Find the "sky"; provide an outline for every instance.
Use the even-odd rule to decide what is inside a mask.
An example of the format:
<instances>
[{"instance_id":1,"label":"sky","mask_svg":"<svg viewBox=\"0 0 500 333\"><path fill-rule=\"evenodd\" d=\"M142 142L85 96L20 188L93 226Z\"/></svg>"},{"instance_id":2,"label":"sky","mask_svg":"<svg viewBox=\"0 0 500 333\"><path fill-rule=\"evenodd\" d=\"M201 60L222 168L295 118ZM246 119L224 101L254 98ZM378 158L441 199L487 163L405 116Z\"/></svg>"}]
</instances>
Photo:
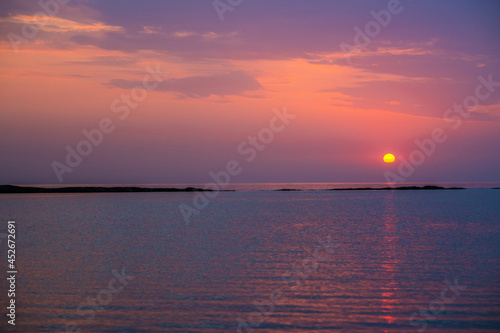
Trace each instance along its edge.
<instances>
[{"instance_id":1,"label":"sky","mask_svg":"<svg viewBox=\"0 0 500 333\"><path fill-rule=\"evenodd\" d=\"M159 1L41 0L0 1L0 184L135 184L206 183L233 168L230 182L431 182L500 181L500 26L498 1L430 0L336 0L179 0ZM397 160L391 164L382 162L384 154L393 153Z\"/></svg>"}]
</instances>

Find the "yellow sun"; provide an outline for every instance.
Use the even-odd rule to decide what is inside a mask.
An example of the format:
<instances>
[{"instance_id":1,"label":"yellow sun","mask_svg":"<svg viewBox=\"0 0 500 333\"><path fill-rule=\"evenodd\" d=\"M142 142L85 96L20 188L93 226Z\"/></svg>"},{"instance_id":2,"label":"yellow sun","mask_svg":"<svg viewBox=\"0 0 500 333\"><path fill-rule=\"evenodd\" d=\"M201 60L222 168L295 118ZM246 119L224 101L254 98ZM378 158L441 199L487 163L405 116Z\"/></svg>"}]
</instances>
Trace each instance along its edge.
<instances>
[{"instance_id":1,"label":"yellow sun","mask_svg":"<svg viewBox=\"0 0 500 333\"><path fill-rule=\"evenodd\" d=\"M384 155L383 160L386 163L393 163L395 160L395 156L392 154L389 153Z\"/></svg>"}]
</instances>

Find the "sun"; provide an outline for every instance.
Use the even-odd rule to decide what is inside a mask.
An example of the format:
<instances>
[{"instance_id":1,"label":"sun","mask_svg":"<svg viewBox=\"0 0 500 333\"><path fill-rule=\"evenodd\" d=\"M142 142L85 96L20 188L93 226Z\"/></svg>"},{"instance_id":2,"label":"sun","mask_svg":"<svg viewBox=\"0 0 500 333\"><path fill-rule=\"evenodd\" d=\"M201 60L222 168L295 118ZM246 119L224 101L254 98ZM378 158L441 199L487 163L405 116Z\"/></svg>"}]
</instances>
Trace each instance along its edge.
<instances>
[{"instance_id":1,"label":"sun","mask_svg":"<svg viewBox=\"0 0 500 333\"><path fill-rule=\"evenodd\" d=\"M384 155L383 160L386 163L394 163L395 161L395 156L392 154L389 153Z\"/></svg>"}]
</instances>

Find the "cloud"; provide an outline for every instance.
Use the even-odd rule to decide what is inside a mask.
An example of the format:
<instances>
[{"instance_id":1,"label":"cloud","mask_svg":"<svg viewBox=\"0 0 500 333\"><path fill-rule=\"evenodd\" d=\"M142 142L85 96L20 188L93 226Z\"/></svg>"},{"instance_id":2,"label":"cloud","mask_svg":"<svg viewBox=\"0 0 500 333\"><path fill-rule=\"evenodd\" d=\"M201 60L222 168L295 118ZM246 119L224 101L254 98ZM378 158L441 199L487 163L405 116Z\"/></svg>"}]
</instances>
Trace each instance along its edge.
<instances>
[{"instance_id":1,"label":"cloud","mask_svg":"<svg viewBox=\"0 0 500 333\"><path fill-rule=\"evenodd\" d=\"M220 39L229 39L238 36L238 32L234 31L226 33L218 33L210 31L201 33L199 33L191 31L178 31L171 34L173 37L180 38L190 37L193 36L200 37L203 39L209 40Z\"/></svg>"},{"instance_id":2,"label":"cloud","mask_svg":"<svg viewBox=\"0 0 500 333\"><path fill-rule=\"evenodd\" d=\"M5 18L1 18L0 22L4 23L25 24L33 24L38 29L48 32L85 32L89 33L111 31L122 31L122 28L118 26L107 25L97 21L86 23L82 23L62 18L44 15L28 16L30 15L16 15Z\"/></svg>"},{"instance_id":3,"label":"cloud","mask_svg":"<svg viewBox=\"0 0 500 333\"><path fill-rule=\"evenodd\" d=\"M470 114L469 120L474 121L482 121L495 122L499 120L500 119L498 115L497 116L487 113L471 112L471 116Z\"/></svg>"},{"instance_id":4,"label":"cloud","mask_svg":"<svg viewBox=\"0 0 500 333\"><path fill-rule=\"evenodd\" d=\"M462 103L465 97L473 93L477 83L473 80L464 82L441 79L401 79L397 80L372 81L361 82L355 87L339 87L335 89L336 91L349 96L358 96L360 97L352 100L352 107L356 109L373 110L380 110L422 117L442 118L444 111L451 107L456 103ZM491 105L489 106L480 106L471 111L471 116L469 120L486 121L495 121L500 113L498 105ZM339 94L332 94L333 99L339 99Z\"/></svg>"},{"instance_id":5,"label":"cloud","mask_svg":"<svg viewBox=\"0 0 500 333\"><path fill-rule=\"evenodd\" d=\"M470 114L470 116L469 120L476 121L500 121L500 104L494 104L492 105L481 105L469 110Z\"/></svg>"},{"instance_id":6,"label":"cloud","mask_svg":"<svg viewBox=\"0 0 500 333\"><path fill-rule=\"evenodd\" d=\"M308 59L311 64L330 64L334 65L341 64L347 64L347 61L351 62L360 58L368 58L371 60L376 57L382 57L398 55L410 55L414 56L419 55L430 55L435 54L435 51L417 47L404 46L394 47L378 47L372 50L360 48L350 53L344 53L337 50L335 53L317 54L310 53L304 58ZM381 43L388 44L387 42L379 42Z\"/></svg>"},{"instance_id":7,"label":"cloud","mask_svg":"<svg viewBox=\"0 0 500 333\"><path fill-rule=\"evenodd\" d=\"M79 48L83 45L91 45L104 50L114 50L131 53L147 50L160 54L190 60L222 59L227 60L251 60L255 59L286 60L302 58L317 64L339 64L348 66L339 45L342 41L353 45L356 26L362 27L373 18L369 11L382 9L387 3L319 0L314 2L277 0L271 2L263 0L254 0L232 12L227 12L227 20L221 24L210 1L202 4L197 0L169 1L122 1L118 7L114 2L106 1L80 0L61 7L59 12L37 37L45 42L45 46L62 49ZM495 15L500 5L496 2L483 3L464 0L444 0L439 5L429 2L413 2L399 15L361 52L352 57L352 66L379 73L390 73L415 77L446 77L460 79L465 75L469 76L482 66L490 72L498 71L500 65L495 56L499 51L497 34L500 24ZM6 16L0 28L20 34L20 17L27 18L41 9L36 0L0 1L0 17ZM15 26L9 25L6 20L17 20ZM467 56L478 56L477 60L467 60ZM6 33L0 39L6 40ZM57 33L64 31L68 34Z\"/></svg>"},{"instance_id":8,"label":"cloud","mask_svg":"<svg viewBox=\"0 0 500 333\"><path fill-rule=\"evenodd\" d=\"M161 27L148 26L144 26L142 31L139 31L139 33L151 34L155 34L159 33L159 30L161 30Z\"/></svg>"},{"instance_id":9,"label":"cloud","mask_svg":"<svg viewBox=\"0 0 500 333\"><path fill-rule=\"evenodd\" d=\"M63 76L66 76L64 77L80 78L89 78L92 76L77 74L67 74Z\"/></svg>"},{"instance_id":10,"label":"cloud","mask_svg":"<svg viewBox=\"0 0 500 333\"><path fill-rule=\"evenodd\" d=\"M122 67L131 65L136 63L137 59L133 57L125 56L95 56L88 60L82 61L69 61L65 63L70 64L87 65L96 66L105 66Z\"/></svg>"},{"instance_id":11,"label":"cloud","mask_svg":"<svg viewBox=\"0 0 500 333\"><path fill-rule=\"evenodd\" d=\"M162 82L156 90L160 91L180 93L183 97L198 98L208 97L212 95L222 96L235 95L244 95L243 93L249 91L254 91L258 90L262 87L256 79L243 71L234 71L227 74L220 74L208 76L198 76L176 79L170 79ZM142 81L137 81L121 79L113 79L105 85L125 89L132 89L133 87L142 85Z\"/></svg>"},{"instance_id":12,"label":"cloud","mask_svg":"<svg viewBox=\"0 0 500 333\"><path fill-rule=\"evenodd\" d=\"M343 53L308 54L308 62L317 65L338 65L349 66L369 71L375 73L393 74L413 78L451 78L464 81L476 78L480 73L497 71L500 67L500 61L495 57L490 55L478 54L473 55L461 52L449 51L433 46L438 42L434 39L427 42L419 43L400 43L382 42L385 46L377 47L372 50L365 49L348 55L347 59Z\"/></svg>"}]
</instances>

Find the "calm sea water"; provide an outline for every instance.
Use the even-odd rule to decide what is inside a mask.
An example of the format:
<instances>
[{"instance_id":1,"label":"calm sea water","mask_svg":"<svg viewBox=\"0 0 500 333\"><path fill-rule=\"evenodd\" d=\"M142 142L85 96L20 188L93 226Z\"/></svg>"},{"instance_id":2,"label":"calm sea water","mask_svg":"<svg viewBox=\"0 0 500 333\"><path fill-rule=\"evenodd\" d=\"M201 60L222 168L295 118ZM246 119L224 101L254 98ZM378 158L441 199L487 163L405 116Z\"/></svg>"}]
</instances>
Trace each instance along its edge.
<instances>
[{"instance_id":1,"label":"calm sea water","mask_svg":"<svg viewBox=\"0 0 500 333\"><path fill-rule=\"evenodd\" d=\"M282 192L260 191L225 192L212 199L186 224L178 208L179 204L192 205L194 193L22 194L0 196L1 232L6 232L7 220L16 220L17 234L16 328L8 327L6 314L7 298L6 278L2 278L0 331L25 332L134 332L242 332L440 332L494 332L500 329L500 190L484 189L441 191L414 191ZM6 255L2 254L2 275L6 275ZM5 238L0 238L2 253L7 251Z\"/></svg>"},{"instance_id":2,"label":"calm sea water","mask_svg":"<svg viewBox=\"0 0 500 333\"><path fill-rule=\"evenodd\" d=\"M283 189L295 189L307 191L335 189L342 188L379 188L396 186L419 186L432 185L444 187L484 188L496 188L500 187L500 182L463 182L459 183L455 182L408 182L391 184L380 182L363 182L347 183L342 183L231 183L224 187L225 190L244 191L265 191ZM189 183L167 184L109 184L105 185L101 184L67 184L61 185L59 184L33 185L28 186L54 187L91 186L132 186L156 188L184 188L189 187L204 188L207 183L214 182L209 177L206 183Z\"/></svg>"}]
</instances>

